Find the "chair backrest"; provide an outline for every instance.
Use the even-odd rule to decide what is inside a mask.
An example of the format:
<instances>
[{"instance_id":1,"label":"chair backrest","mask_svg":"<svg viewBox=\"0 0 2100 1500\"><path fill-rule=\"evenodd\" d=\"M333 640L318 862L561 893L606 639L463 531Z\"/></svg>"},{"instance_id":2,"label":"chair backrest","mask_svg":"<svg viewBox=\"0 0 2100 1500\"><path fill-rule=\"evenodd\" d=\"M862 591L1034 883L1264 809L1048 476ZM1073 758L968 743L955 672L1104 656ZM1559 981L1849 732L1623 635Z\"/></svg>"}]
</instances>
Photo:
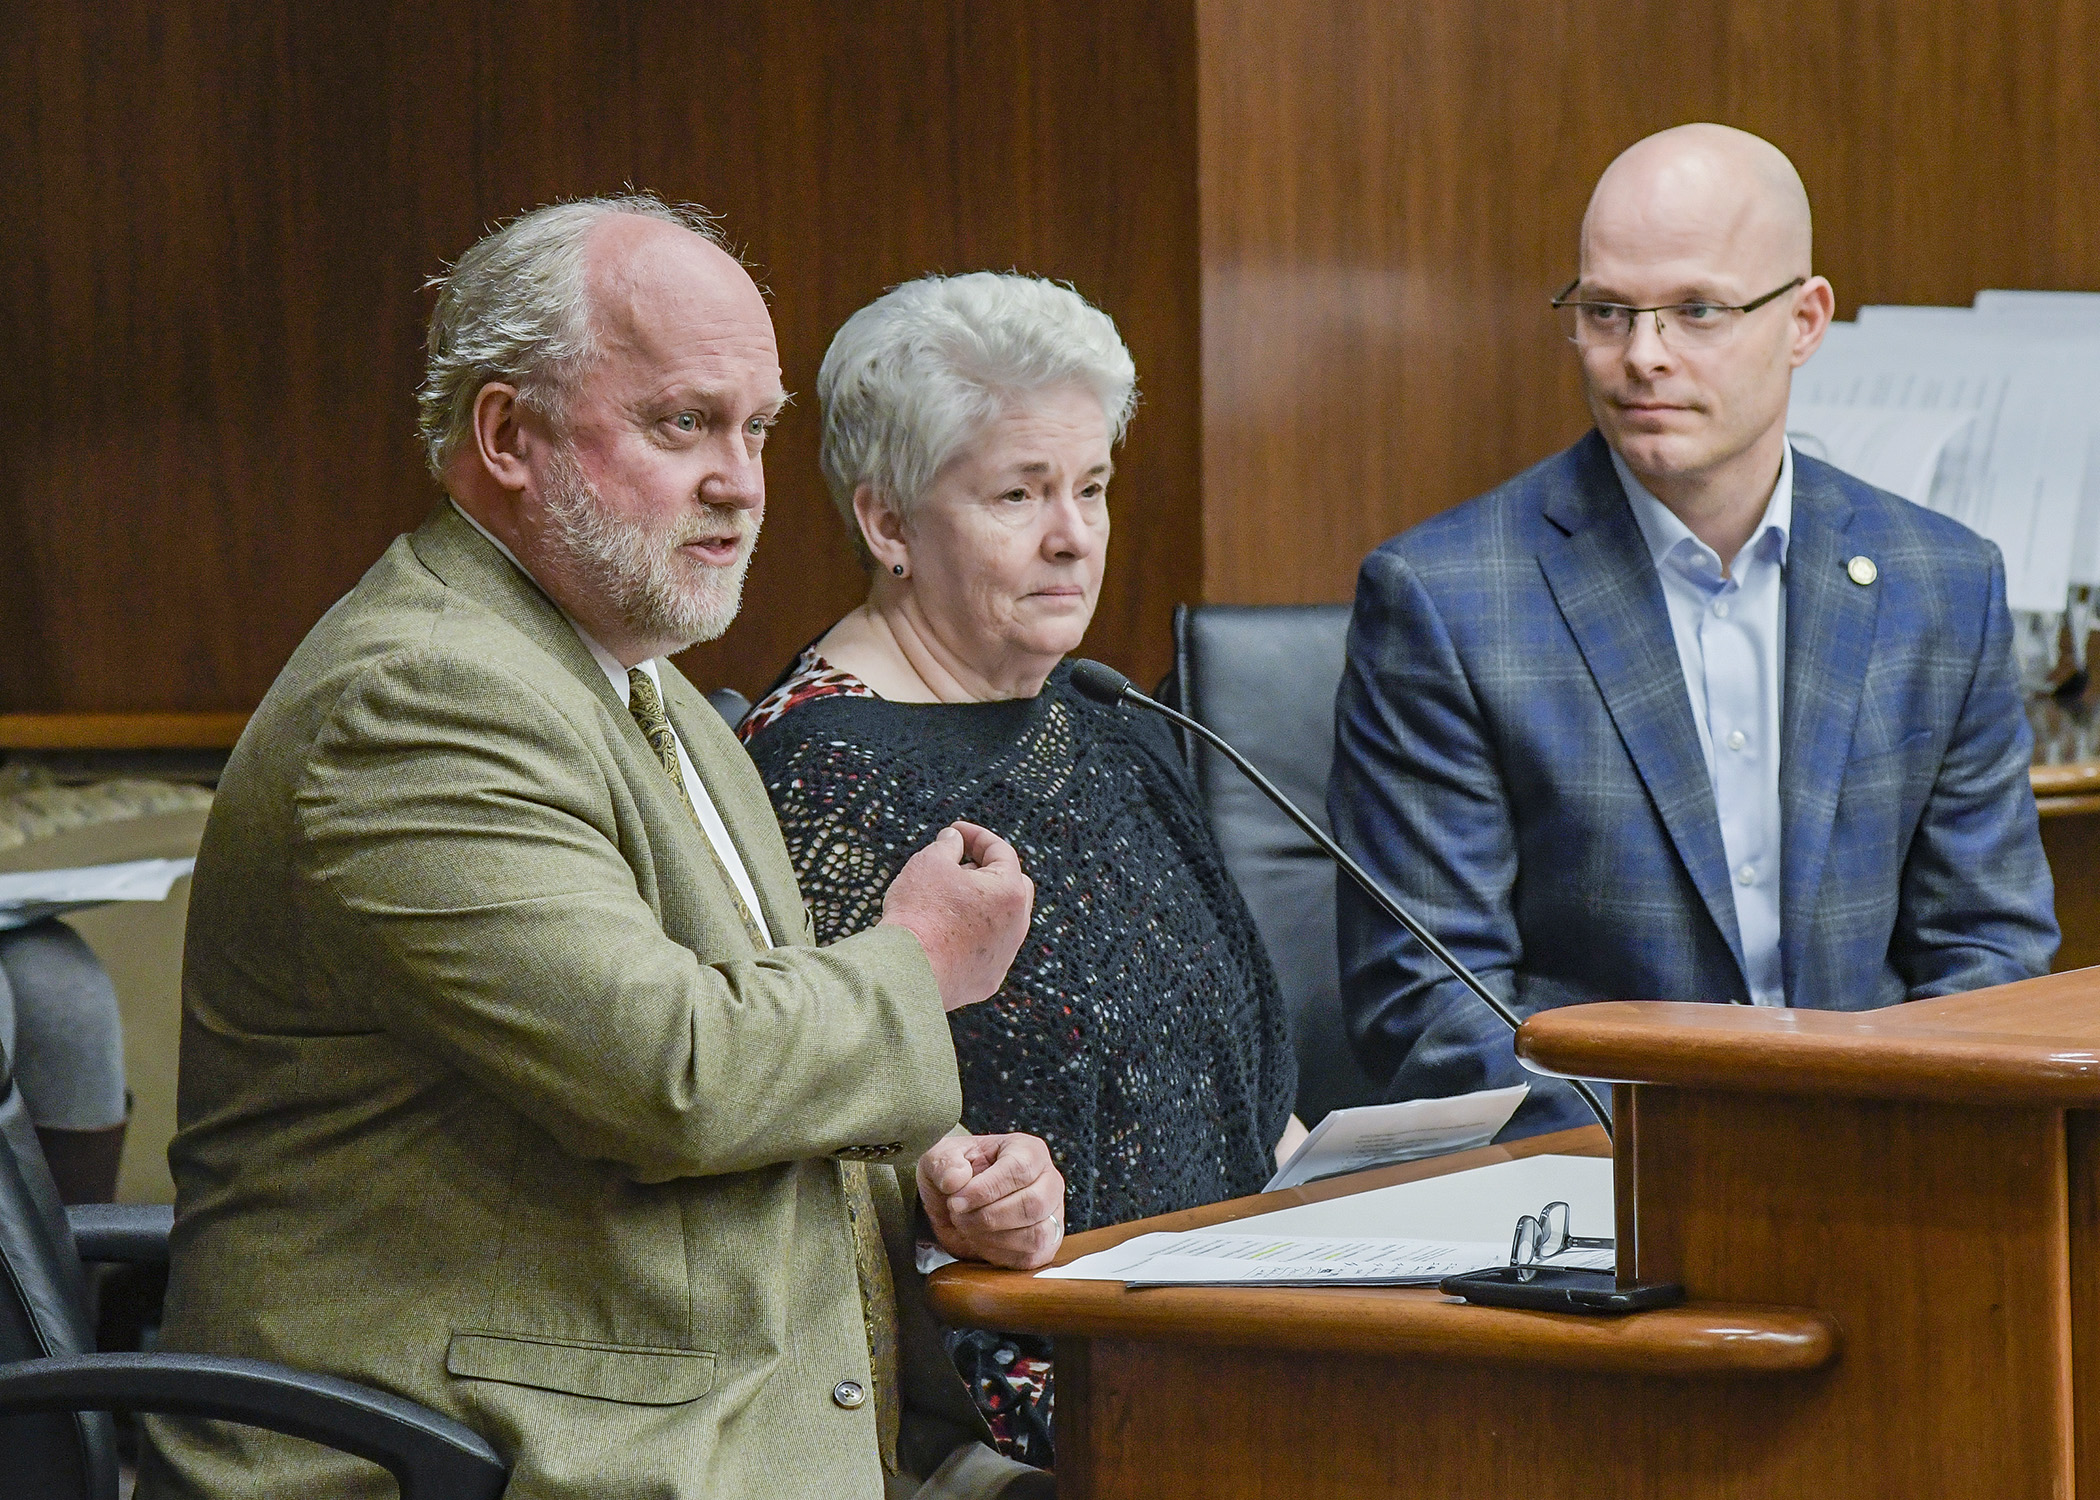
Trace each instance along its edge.
<instances>
[{"instance_id":1,"label":"chair backrest","mask_svg":"<svg viewBox=\"0 0 2100 1500\"><path fill-rule=\"evenodd\" d=\"M95 1338L89 1316L85 1277L62 1207L4 1052L0 1049L0 1363L92 1352ZM107 1412L0 1414L0 1493L47 1497L51 1500L113 1500L117 1485L114 1426Z\"/></svg>"},{"instance_id":2,"label":"chair backrest","mask_svg":"<svg viewBox=\"0 0 2100 1500\"><path fill-rule=\"evenodd\" d=\"M750 700L735 689L723 687L708 691L705 695L709 702L733 730L747 716L752 706Z\"/></svg>"},{"instance_id":3,"label":"chair backrest","mask_svg":"<svg viewBox=\"0 0 2100 1500\"><path fill-rule=\"evenodd\" d=\"M1182 709L1231 742L1324 828L1326 787L1333 754L1334 702L1343 669L1348 605L1265 606L1183 605L1175 610L1175 689ZM1333 1109L1378 1101L1383 1089L1357 1066L1342 1024L1334 904L1336 872L1330 860L1226 760L1198 744L1189 747L1191 768L1228 868L1248 901L1290 1007L1300 1074L1297 1111L1309 1126Z\"/></svg>"}]
</instances>

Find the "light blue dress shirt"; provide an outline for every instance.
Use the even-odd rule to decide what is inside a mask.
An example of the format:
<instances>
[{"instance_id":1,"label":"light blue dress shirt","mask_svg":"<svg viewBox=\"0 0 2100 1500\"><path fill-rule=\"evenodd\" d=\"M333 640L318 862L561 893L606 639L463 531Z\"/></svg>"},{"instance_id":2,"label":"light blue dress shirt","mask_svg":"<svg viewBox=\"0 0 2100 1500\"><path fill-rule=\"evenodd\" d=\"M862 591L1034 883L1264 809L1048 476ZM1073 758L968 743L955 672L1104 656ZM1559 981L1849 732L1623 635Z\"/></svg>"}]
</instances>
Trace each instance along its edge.
<instances>
[{"instance_id":1,"label":"light blue dress shirt","mask_svg":"<svg viewBox=\"0 0 2100 1500\"><path fill-rule=\"evenodd\" d=\"M1752 1002L1762 1006L1786 1004L1780 948L1781 810L1779 792L1780 720L1785 658L1784 570L1792 512L1793 456L1789 445L1762 520L1725 575L1719 557L1643 486L1615 452L1611 458L1658 572L1708 770L1733 883L1735 904Z\"/></svg>"}]
</instances>

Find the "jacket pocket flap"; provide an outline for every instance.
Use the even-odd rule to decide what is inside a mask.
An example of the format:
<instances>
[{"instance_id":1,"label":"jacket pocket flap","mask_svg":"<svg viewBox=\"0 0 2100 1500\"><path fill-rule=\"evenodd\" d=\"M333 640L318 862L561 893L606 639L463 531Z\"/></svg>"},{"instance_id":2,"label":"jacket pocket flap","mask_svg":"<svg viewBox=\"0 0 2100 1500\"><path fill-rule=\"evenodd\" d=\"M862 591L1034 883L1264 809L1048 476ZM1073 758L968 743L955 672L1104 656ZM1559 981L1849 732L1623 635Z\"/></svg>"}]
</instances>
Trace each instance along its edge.
<instances>
[{"instance_id":1,"label":"jacket pocket flap","mask_svg":"<svg viewBox=\"0 0 2100 1500\"><path fill-rule=\"evenodd\" d=\"M673 1405L692 1401L708 1393L714 1381L715 1355L711 1352L552 1339L504 1334L456 1333L449 1344L445 1366L450 1374L632 1404Z\"/></svg>"}]
</instances>

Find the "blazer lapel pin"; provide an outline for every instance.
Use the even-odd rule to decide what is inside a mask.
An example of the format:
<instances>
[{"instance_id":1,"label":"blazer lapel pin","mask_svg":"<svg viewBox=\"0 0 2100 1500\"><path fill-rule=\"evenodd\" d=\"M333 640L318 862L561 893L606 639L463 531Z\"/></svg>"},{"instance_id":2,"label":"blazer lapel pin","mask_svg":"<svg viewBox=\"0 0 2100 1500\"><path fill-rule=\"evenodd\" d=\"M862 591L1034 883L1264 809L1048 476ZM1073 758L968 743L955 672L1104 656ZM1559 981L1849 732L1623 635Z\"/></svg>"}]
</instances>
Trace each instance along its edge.
<instances>
[{"instance_id":1,"label":"blazer lapel pin","mask_svg":"<svg viewBox=\"0 0 2100 1500\"><path fill-rule=\"evenodd\" d=\"M1874 562L1865 555L1856 555L1847 561L1846 570L1848 576L1856 585L1865 586L1873 584L1878 576L1878 570Z\"/></svg>"}]
</instances>

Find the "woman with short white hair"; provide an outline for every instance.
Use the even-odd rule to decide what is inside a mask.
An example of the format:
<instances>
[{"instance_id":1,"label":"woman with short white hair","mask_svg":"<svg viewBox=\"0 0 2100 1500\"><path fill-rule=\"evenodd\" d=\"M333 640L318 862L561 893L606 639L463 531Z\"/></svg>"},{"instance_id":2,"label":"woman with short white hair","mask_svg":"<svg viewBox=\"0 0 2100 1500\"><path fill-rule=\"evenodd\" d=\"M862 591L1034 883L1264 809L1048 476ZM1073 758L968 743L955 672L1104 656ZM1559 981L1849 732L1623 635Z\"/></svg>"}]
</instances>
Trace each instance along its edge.
<instances>
[{"instance_id":1,"label":"woman with short white hair","mask_svg":"<svg viewBox=\"0 0 2100 1500\"><path fill-rule=\"evenodd\" d=\"M1283 999L1245 903L1226 872L1172 739L1157 722L1094 706L1070 690L1064 657L1079 646L1097 602L1109 533L1111 458L1135 406L1135 365L1110 319L1069 288L1026 275L983 273L910 281L857 312L837 333L818 374L824 475L871 580L867 599L804 651L740 727L769 790L822 942L833 942L880 920L880 892L911 850L958 817L988 826L1014 843L1037 887L1032 931L997 997L951 1016L969 1130L1041 1135L1066 1176L1068 1229L1077 1232L1258 1191L1303 1130L1290 1114L1296 1076ZM1004 1335L960 1335L956 1358L1011 1456L1047 1462L1047 1342Z\"/></svg>"}]
</instances>

